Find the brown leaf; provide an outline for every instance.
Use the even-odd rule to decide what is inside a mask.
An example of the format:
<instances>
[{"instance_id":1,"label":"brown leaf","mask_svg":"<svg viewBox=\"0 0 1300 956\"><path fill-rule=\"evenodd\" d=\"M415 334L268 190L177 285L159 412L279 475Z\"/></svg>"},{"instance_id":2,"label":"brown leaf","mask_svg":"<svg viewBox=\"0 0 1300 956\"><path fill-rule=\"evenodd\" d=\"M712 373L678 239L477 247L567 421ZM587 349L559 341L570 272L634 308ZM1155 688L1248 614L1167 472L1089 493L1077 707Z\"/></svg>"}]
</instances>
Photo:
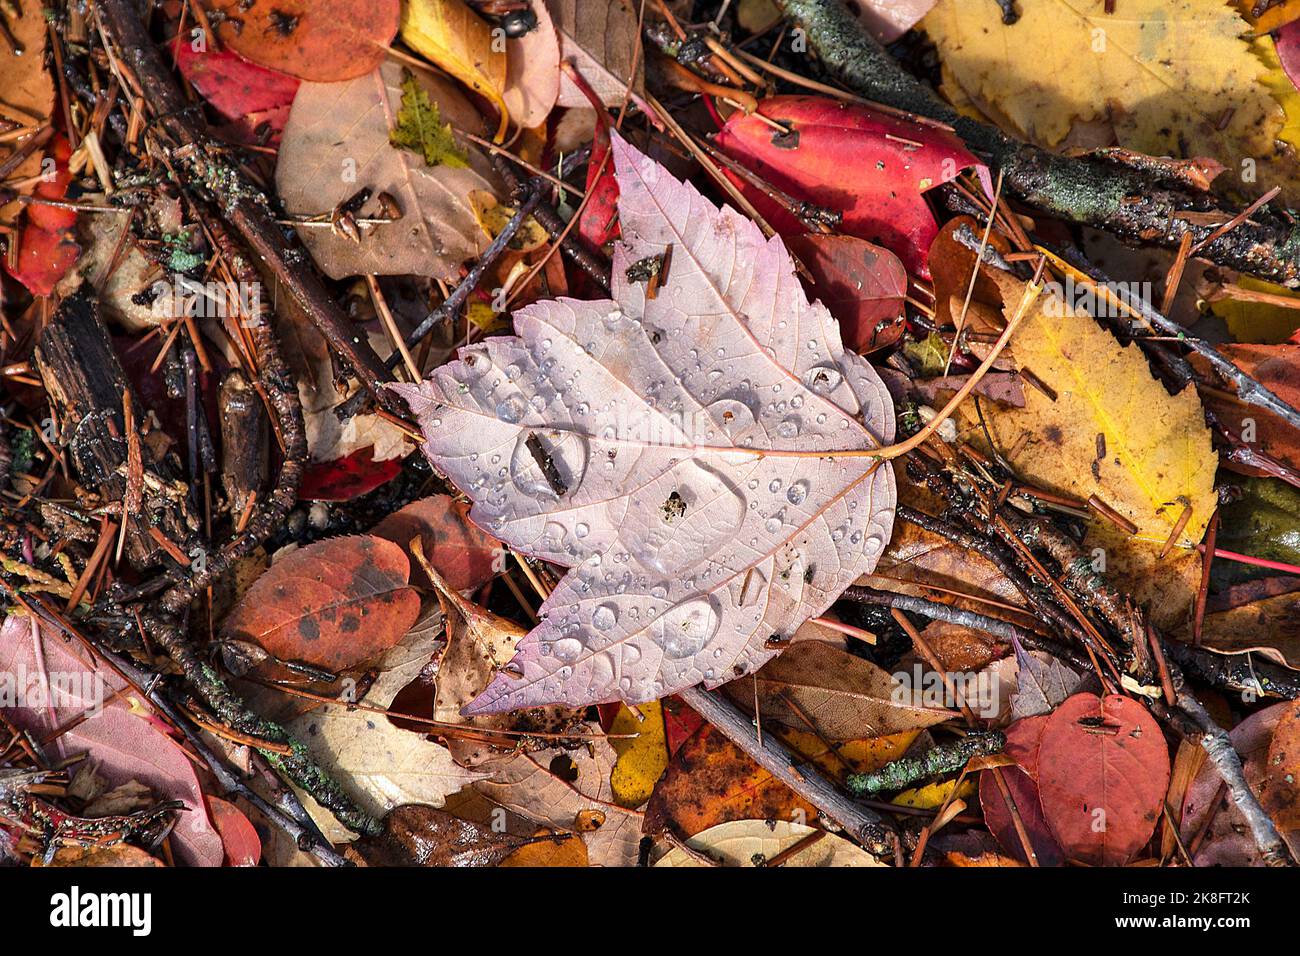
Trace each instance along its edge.
<instances>
[{"instance_id":1,"label":"brown leaf","mask_svg":"<svg viewBox=\"0 0 1300 956\"><path fill-rule=\"evenodd\" d=\"M461 261L475 256L488 244L477 225L467 197L473 189L491 189L491 167L472 145L458 138L458 144L469 157L472 168L428 167L421 156L390 146L389 134L401 105L402 68L387 62L377 70L345 83L303 83L296 95L279 151L276 184L288 214L304 216L327 214L363 187L372 190L371 199L358 211L358 218L380 216L377 196L384 191L394 198L403 216L395 222L368 227L358 242L325 228L301 227L298 233L322 269L333 278L369 273L381 275L412 274L455 280ZM451 83L421 70L415 78L439 107L441 119L458 129L479 129L480 115Z\"/></svg>"},{"instance_id":2,"label":"brown leaf","mask_svg":"<svg viewBox=\"0 0 1300 956\"><path fill-rule=\"evenodd\" d=\"M545 0L559 39L562 59L569 60L606 105L618 106L624 102L629 81L634 92L642 89L643 61L637 54L639 39L637 27L638 16L635 6L627 0L611 0L607 3L594 4L580 0ZM556 106L590 108L590 103L573 81L562 74Z\"/></svg>"},{"instance_id":3,"label":"brown leaf","mask_svg":"<svg viewBox=\"0 0 1300 956\"><path fill-rule=\"evenodd\" d=\"M887 348L901 338L903 323L889 321L901 317L907 288L907 273L895 253L855 236L811 234L786 237L787 248L807 267L814 280L810 288L812 297L820 300L840 323L845 345L861 353Z\"/></svg>"},{"instance_id":4,"label":"brown leaf","mask_svg":"<svg viewBox=\"0 0 1300 956\"><path fill-rule=\"evenodd\" d=\"M765 721L775 721L796 730L811 730L799 712L813 722L816 730L831 740L848 740L889 735L930 726L954 718L953 711L911 705L891 675L867 661L821 641L799 641L756 673L759 709ZM754 711L753 684L747 680L727 684L726 693L747 711Z\"/></svg>"},{"instance_id":5,"label":"brown leaf","mask_svg":"<svg viewBox=\"0 0 1300 956\"><path fill-rule=\"evenodd\" d=\"M394 808L385 816L382 834L357 840L351 848L368 866L481 867L495 866L526 843L524 839L458 818L447 812L423 804L406 804Z\"/></svg>"},{"instance_id":6,"label":"brown leaf","mask_svg":"<svg viewBox=\"0 0 1300 956\"><path fill-rule=\"evenodd\" d=\"M798 822L815 818L816 809L755 762L711 725L705 725L683 744L647 804L644 831L649 834L671 830L681 837L690 837L720 823L742 819L766 819Z\"/></svg>"},{"instance_id":7,"label":"brown leaf","mask_svg":"<svg viewBox=\"0 0 1300 956\"><path fill-rule=\"evenodd\" d=\"M409 562L402 550L390 541L366 535L326 539L284 555L255 582L225 622L221 633L228 639L252 640L282 660L299 660L337 672L369 659L398 643L416 620L421 603L417 592L408 586Z\"/></svg>"},{"instance_id":8,"label":"brown leaf","mask_svg":"<svg viewBox=\"0 0 1300 956\"><path fill-rule=\"evenodd\" d=\"M438 668L434 697L433 719L449 723L459 723L489 732L495 730L554 733L563 731L581 722L582 711L556 706L539 707L503 714L461 716L461 710L487 686L499 670L510 661L520 640L528 630L463 598L448 586L435 569L431 572L443 606L447 630L447 644ZM539 742L512 734L502 737L498 745L479 738L448 736L447 747L457 762L468 768L525 749L538 749Z\"/></svg>"}]
</instances>

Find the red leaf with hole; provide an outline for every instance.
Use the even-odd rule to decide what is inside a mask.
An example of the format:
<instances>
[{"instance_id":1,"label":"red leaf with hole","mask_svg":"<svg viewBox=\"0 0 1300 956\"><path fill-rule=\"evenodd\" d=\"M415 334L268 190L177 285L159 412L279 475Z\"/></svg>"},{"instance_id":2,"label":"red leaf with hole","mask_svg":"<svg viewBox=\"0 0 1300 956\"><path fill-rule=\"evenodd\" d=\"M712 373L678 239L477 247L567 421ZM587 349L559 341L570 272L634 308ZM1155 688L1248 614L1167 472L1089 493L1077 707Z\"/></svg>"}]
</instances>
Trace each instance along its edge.
<instances>
[{"instance_id":1,"label":"red leaf with hole","mask_svg":"<svg viewBox=\"0 0 1300 956\"><path fill-rule=\"evenodd\" d=\"M411 540L419 536L425 557L445 580L448 586L458 591L477 589L502 570L497 563L504 546L495 538L485 533L470 521L468 505L444 495L434 495L411 503L384 519L371 530L372 534L394 542L408 553ZM411 562L411 582L417 586L432 589L433 584L417 560Z\"/></svg>"},{"instance_id":2,"label":"red leaf with hole","mask_svg":"<svg viewBox=\"0 0 1300 956\"><path fill-rule=\"evenodd\" d=\"M368 534L328 539L303 547L280 558L255 582L228 617L222 630L225 637L252 641L283 660L303 661L338 672L372 658L398 643L417 619L421 605L418 593L408 585L410 567L406 554L395 543Z\"/></svg>"},{"instance_id":3,"label":"red leaf with hole","mask_svg":"<svg viewBox=\"0 0 1300 956\"><path fill-rule=\"evenodd\" d=\"M786 237L786 245L812 274L813 282L809 289L810 296L822 302L839 322L845 346L863 354L892 346L902 335L903 323L889 321L901 317L907 288L907 275L900 259L889 250L853 236L809 234Z\"/></svg>"},{"instance_id":4,"label":"red leaf with hole","mask_svg":"<svg viewBox=\"0 0 1300 956\"><path fill-rule=\"evenodd\" d=\"M1130 861L1150 839L1161 811L1170 776L1169 750L1158 725L1139 702L1123 696L1082 693L1068 698L1047 720L1038 750L1038 785L1044 816L1068 858L1092 865L1123 865Z\"/></svg>"},{"instance_id":5,"label":"red leaf with hole","mask_svg":"<svg viewBox=\"0 0 1300 956\"><path fill-rule=\"evenodd\" d=\"M76 262L80 252L75 235L76 211L45 205L33 204L28 206L18 242L18 260L16 268L9 269L6 257L6 269L35 295L49 295L67 272ZM47 156L56 162L55 176L37 184L33 192L38 198L64 200L71 177L67 164L72 151L67 141L62 135L52 138Z\"/></svg>"},{"instance_id":6,"label":"red leaf with hole","mask_svg":"<svg viewBox=\"0 0 1300 956\"><path fill-rule=\"evenodd\" d=\"M866 107L827 98L804 96L778 96L763 101L758 108L763 117L789 127L783 135L762 119L736 112L716 136L716 145L769 183L799 200L808 201L843 214L840 232L880 244L897 254L908 269L928 278L925 261L938 227L922 193L957 176L963 169L975 167L987 181L987 171L952 132L938 127L923 126ZM735 174L728 173L768 222L784 236L804 234L808 228L776 202Z\"/></svg>"}]
</instances>

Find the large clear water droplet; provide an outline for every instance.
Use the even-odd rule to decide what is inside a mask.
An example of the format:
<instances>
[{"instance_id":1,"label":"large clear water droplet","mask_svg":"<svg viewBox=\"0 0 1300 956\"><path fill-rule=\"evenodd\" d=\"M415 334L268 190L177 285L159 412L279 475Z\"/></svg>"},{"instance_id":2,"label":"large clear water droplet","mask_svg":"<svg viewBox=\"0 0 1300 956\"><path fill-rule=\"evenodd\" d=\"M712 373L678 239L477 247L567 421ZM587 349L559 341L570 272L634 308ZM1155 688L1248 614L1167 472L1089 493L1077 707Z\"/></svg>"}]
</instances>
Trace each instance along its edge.
<instances>
[{"instance_id":1,"label":"large clear water droplet","mask_svg":"<svg viewBox=\"0 0 1300 956\"><path fill-rule=\"evenodd\" d=\"M592 623L595 628L602 631L611 629L616 623L618 618L618 611L616 606L611 603L605 603L598 606L593 613L592 619Z\"/></svg>"},{"instance_id":2,"label":"large clear water droplet","mask_svg":"<svg viewBox=\"0 0 1300 956\"><path fill-rule=\"evenodd\" d=\"M652 639L662 648L666 657L673 659L692 657L705 647L718 630L720 619L719 613L709 598L694 598L674 607L657 618L651 628Z\"/></svg>"},{"instance_id":3,"label":"large clear water droplet","mask_svg":"<svg viewBox=\"0 0 1300 956\"><path fill-rule=\"evenodd\" d=\"M587 442L582 436L570 432L546 431L542 432L526 432L520 435L512 453L509 471L512 482L523 493L533 498L556 500L563 495L570 495L577 489L585 473L588 453Z\"/></svg>"},{"instance_id":4,"label":"large clear water droplet","mask_svg":"<svg viewBox=\"0 0 1300 956\"><path fill-rule=\"evenodd\" d=\"M820 395L828 395L836 390L844 382L844 376L839 367L833 364L823 364L810 367L803 377L803 383L812 391Z\"/></svg>"},{"instance_id":5,"label":"large clear water droplet","mask_svg":"<svg viewBox=\"0 0 1300 956\"><path fill-rule=\"evenodd\" d=\"M806 498L809 490L810 484L806 479L800 479L793 482L787 490L786 497L791 504L798 505L802 503Z\"/></svg>"},{"instance_id":6,"label":"large clear water droplet","mask_svg":"<svg viewBox=\"0 0 1300 956\"><path fill-rule=\"evenodd\" d=\"M565 637L555 642L552 647L553 656L558 660L568 663L575 661L581 656L586 646L580 640L570 637Z\"/></svg>"}]
</instances>

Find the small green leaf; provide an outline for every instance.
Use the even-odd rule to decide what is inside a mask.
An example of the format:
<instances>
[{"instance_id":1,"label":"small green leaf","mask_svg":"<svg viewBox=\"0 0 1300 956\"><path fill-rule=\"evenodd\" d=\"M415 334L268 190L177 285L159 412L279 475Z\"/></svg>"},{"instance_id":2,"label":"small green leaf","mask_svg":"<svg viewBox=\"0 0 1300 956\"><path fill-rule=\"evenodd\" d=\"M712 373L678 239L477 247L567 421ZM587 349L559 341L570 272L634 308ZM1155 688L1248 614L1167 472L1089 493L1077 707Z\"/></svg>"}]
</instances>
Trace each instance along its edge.
<instances>
[{"instance_id":1,"label":"small green leaf","mask_svg":"<svg viewBox=\"0 0 1300 956\"><path fill-rule=\"evenodd\" d=\"M428 166L468 167L468 158L457 146L453 137L450 124L442 124L437 104L431 101L428 94L418 83L410 71L404 71L402 86L402 97L396 125L389 135L391 145L421 155Z\"/></svg>"}]
</instances>

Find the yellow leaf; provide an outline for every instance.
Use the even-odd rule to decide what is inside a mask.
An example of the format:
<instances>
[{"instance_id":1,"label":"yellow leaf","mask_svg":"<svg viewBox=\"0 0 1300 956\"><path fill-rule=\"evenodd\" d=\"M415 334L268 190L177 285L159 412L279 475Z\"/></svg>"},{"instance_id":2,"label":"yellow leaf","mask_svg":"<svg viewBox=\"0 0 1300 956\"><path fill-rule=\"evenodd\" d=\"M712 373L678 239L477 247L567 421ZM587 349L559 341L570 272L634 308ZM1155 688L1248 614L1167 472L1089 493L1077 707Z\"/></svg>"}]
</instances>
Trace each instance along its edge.
<instances>
[{"instance_id":1,"label":"yellow leaf","mask_svg":"<svg viewBox=\"0 0 1300 956\"><path fill-rule=\"evenodd\" d=\"M891 802L897 805L920 809L936 809L946 802L957 783L957 777L949 780L942 781L903 791L893 798ZM976 794L976 785L974 780L968 777L963 782L954 799L968 799Z\"/></svg>"},{"instance_id":2,"label":"yellow leaf","mask_svg":"<svg viewBox=\"0 0 1300 956\"><path fill-rule=\"evenodd\" d=\"M517 212L514 207L500 204L494 194L485 190L472 190L469 195L471 208L480 226L490 239L495 239ZM522 253L531 252L548 242L550 236L534 217L528 216L507 244L509 249Z\"/></svg>"},{"instance_id":3,"label":"yellow leaf","mask_svg":"<svg viewBox=\"0 0 1300 956\"><path fill-rule=\"evenodd\" d=\"M505 868L522 867L539 867L562 868L587 867L589 863L587 849L582 839L576 834L565 834L565 838L553 839L545 839L519 847L497 865ZM537 837L549 836L549 830L538 830Z\"/></svg>"},{"instance_id":4,"label":"yellow leaf","mask_svg":"<svg viewBox=\"0 0 1300 956\"><path fill-rule=\"evenodd\" d=\"M1213 481L1218 462L1196 390L1191 387L1172 397L1154 377L1137 344L1122 345L1092 317L1084 312L1075 313L1058 295L1044 294L1011 339L1016 366L1027 371L1022 409L985 401L981 405L988 433L997 449L1028 483L1086 500L1094 494L1138 527L1138 538L1164 545L1187 505L1193 510L1177 540L1188 547L1200 540L1216 503ZM999 286L1007 315L1021 299L1022 282L992 269L988 274ZM969 441L986 445L973 403L961 410Z\"/></svg>"},{"instance_id":5,"label":"yellow leaf","mask_svg":"<svg viewBox=\"0 0 1300 956\"><path fill-rule=\"evenodd\" d=\"M1211 311L1224 320L1234 341L1255 344L1274 344L1286 341L1300 326L1300 308L1287 308L1269 303L1246 300L1223 299L1210 304ZM1298 307L1300 302L1294 291L1247 275L1241 275L1235 284L1245 289L1297 299Z\"/></svg>"},{"instance_id":6,"label":"yellow leaf","mask_svg":"<svg viewBox=\"0 0 1300 956\"><path fill-rule=\"evenodd\" d=\"M1002 25L998 5L964 0L941 0L921 24L938 46L945 70L975 102L984 105L1022 137L1048 147L1060 146L1077 123L1109 122L1121 146L1155 155L1214 157L1230 169L1223 179L1246 192L1257 192L1277 182L1292 183L1299 168L1294 149L1278 147L1277 140L1297 145L1292 117L1300 118L1294 89L1281 71L1271 39L1266 34L1253 39L1251 26L1224 0L1124 0L1115 14L1105 13L1106 0L1039 0L1019 6L1021 17L1013 26Z\"/></svg>"},{"instance_id":7,"label":"yellow leaf","mask_svg":"<svg viewBox=\"0 0 1300 956\"><path fill-rule=\"evenodd\" d=\"M407 0L403 5L400 36L406 44L436 65L494 103L501 113L495 142L503 142L510 118L503 96L507 74L507 58L503 34L498 41L492 28L461 0Z\"/></svg>"},{"instance_id":8,"label":"yellow leaf","mask_svg":"<svg viewBox=\"0 0 1300 956\"><path fill-rule=\"evenodd\" d=\"M610 778L615 802L624 807L633 808L640 806L649 799L656 783L668 765L665 724L661 702L655 701L637 705L644 720L639 720L626 705L621 706L610 727L609 734L638 734L635 738L614 739L610 741L618 756Z\"/></svg>"},{"instance_id":9,"label":"yellow leaf","mask_svg":"<svg viewBox=\"0 0 1300 956\"><path fill-rule=\"evenodd\" d=\"M780 732L781 739L795 754L810 761L835 779L842 781L848 773L866 773L878 770L887 763L903 756L921 731L915 730L876 738L846 741L833 743L834 753L815 734L782 728Z\"/></svg>"}]
</instances>

